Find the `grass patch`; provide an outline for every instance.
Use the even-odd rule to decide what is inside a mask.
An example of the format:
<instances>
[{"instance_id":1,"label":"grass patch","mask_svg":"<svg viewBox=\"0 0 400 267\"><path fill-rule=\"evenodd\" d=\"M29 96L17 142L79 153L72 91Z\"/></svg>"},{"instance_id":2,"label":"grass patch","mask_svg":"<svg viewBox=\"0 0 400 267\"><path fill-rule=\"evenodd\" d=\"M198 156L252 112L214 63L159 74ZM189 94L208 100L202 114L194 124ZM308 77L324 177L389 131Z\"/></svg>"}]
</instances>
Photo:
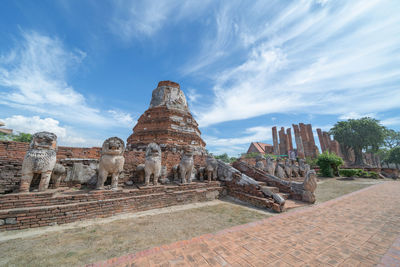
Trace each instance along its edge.
<instances>
[{"instance_id":1,"label":"grass patch","mask_svg":"<svg viewBox=\"0 0 400 267\"><path fill-rule=\"evenodd\" d=\"M372 185L378 183L382 182L382 180L371 179L361 178L348 179L338 178L320 178L320 182L319 182L315 193L316 197L316 203L321 203L341 196L361 189Z\"/></svg>"}]
</instances>

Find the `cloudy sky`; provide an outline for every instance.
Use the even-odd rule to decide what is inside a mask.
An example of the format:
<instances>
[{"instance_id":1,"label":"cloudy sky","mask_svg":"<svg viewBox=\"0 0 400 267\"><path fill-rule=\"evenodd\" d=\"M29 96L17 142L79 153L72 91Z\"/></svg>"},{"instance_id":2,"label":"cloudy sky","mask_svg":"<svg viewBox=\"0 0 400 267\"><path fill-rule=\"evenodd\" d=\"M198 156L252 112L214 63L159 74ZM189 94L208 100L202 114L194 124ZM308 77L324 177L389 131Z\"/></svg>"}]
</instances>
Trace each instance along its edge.
<instances>
[{"instance_id":1,"label":"cloudy sky","mask_svg":"<svg viewBox=\"0 0 400 267\"><path fill-rule=\"evenodd\" d=\"M218 154L226 152L233 156L246 151L250 141L271 142L271 127L303 122L327 130L337 121L371 115L390 128L400 130L400 1L281 0L259 1L189 1L123 1L29 1L2 1L0 13L0 119L16 131L31 132L47 130L57 134L61 145L84 146L100 146L103 140L110 136L128 137L139 116L148 108L152 91L160 80L170 80L180 83L210 151Z\"/></svg>"}]
</instances>

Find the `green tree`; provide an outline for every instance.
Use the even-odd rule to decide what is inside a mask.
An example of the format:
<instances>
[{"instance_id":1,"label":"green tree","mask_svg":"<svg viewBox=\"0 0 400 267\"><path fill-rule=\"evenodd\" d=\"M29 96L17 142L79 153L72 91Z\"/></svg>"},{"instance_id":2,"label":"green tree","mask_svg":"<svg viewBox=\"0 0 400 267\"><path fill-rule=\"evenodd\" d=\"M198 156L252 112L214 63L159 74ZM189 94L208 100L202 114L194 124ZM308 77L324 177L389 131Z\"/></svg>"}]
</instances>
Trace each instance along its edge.
<instances>
[{"instance_id":1,"label":"green tree","mask_svg":"<svg viewBox=\"0 0 400 267\"><path fill-rule=\"evenodd\" d=\"M0 140L7 141L27 142L31 142L32 138L32 135L28 133L23 133L21 132L17 134L10 134L0 133Z\"/></svg>"},{"instance_id":2,"label":"green tree","mask_svg":"<svg viewBox=\"0 0 400 267\"><path fill-rule=\"evenodd\" d=\"M399 163L400 165L400 146L399 146L392 148L389 152L388 159L386 160L390 163L392 163L396 164L396 166L397 168Z\"/></svg>"},{"instance_id":3,"label":"green tree","mask_svg":"<svg viewBox=\"0 0 400 267\"><path fill-rule=\"evenodd\" d=\"M355 165L364 165L363 157L362 156L362 152L367 150L371 152L378 152L379 147L383 145L385 137L385 128L380 124L378 120L369 117L365 117L360 119L350 119L346 121L341 121L336 123L330 132L334 137L334 139L341 143L344 148L347 152L349 148L353 149L355 156Z\"/></svg>"},{"instance_id":4,"label":"green tree","mask_svg":"<svg viewBox=\"0 0 400 267\"><path fill-rule=\"evenodd\" d=\"M397 131L390 129L385 129L385 137L384 144L386 148L392 149L392 148L400 146L400 131L395 132Z\"/></svg>"},{"instance_id":5,"label":"green tree","mask_svg":"<svg viewBox=\"0 0 400 267\"><path fill-rule=\"evenodd\" d=\"M227 153L225 153L221 155L216 155L215 158L223 161L227 163L230 163L230 158Z\"/></svg>"}]
</instances>

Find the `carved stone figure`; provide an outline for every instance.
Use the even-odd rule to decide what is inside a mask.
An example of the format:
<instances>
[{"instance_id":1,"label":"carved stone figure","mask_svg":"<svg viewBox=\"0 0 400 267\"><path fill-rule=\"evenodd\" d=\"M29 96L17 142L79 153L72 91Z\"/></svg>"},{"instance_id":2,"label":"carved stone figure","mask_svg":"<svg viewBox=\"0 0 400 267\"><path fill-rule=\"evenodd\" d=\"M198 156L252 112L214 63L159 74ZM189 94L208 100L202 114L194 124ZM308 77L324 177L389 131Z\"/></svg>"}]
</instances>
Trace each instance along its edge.
<instances>
[{"instance_id":1,"label":"carved stone figure","mask_svg":"<svg viewBox=\"0 0 400 267\"><path fill-rule=\"evenodd\" d=\"M161 178L160 180L161 184L169 184L170 182L170 181L167 176L168 172L167 174L167 168L166 166L162 166L161 169Z\"/></svg>"},{"instance_id":2,"label":"carved stone figure","mask_svg":"<svg viewBox=\"0 0 400 267\"><path fill-rule=\"evenodd\" d=\"M53 182L53 188L57 188L60 186L61 180L63 176L66 172L66 168L62 165L57 163L53 169L52 176L51 174L51 179Z\"/></svg>"},{"instance_id":3,"label":"carved stone figure","mask_svg":"<svg viewBox=\"0 0 400 267\"><path fill-rule=\"evenodd\" d=\"M154 185L158 185L158 181L160 177L161 173L161 150L159 146L155 143L150 143L147 147L146 151L145 172L145 186L149 185L150 179L152 176L153 178L153 183Z\"/></svg>"},{"instance_id":4,"label":"carved stone figure","mask_svg":"<svg viewBox=\"0 0 400 267\"><path fill-rule=\"evenodd\" d=\"M276 176L281 179L284 179L285 177L284 165L281 163L281 159L280 158L276 158L278 159L275 161L277 161L275 171L275 176Z\"/></svg>"},{"instance_id":5,"label":"carved stone figure","mask_svg":"<svg viewBox=\"0 0 400 267\"><path fill-rule=\"evenodd\" d=\"M54 167L56 163L56 143L57 137L55 134L48 132L39 132L34 134L28 150L24 158L22 165L22 174L19 192L29 192L30 187L34 174L37 174L41 176L38 191L44 191L48 188L52 172Z\"/></svg>"},{"instance_id":6,"label":"carved stone figure","mask_svg":"<svg viewBox=\"0 0 400 267\"><path fill-rule=\"evenodd\" d=\"M316 174L314 170L309 170L306 175L306 177L303 183L303 187L302 200L306 202L313 203L317 200L316 199L314 193L316 189L317 185L317 183Z\"/></svg>"},{"instance_id":7,"label":"carved stone figure","mask_svg":"<svg viewBox=\"0 0 400 267\"><path fill-rule=\"evenodd\" d=\"M284 167L287 178L291 179L292 175L292 167L289 159L287 159L286 158Z\"/></svg>"},{"instance_id":8,"label":"carved stone figure","mask_svg":"<svg viewBox=\"0 0 400 267\"><path fill-rule=\"evenodd\" d=\"M310 169L310 166L307 164L306 164L304 159L299 159L299 172L302 177L306 177L305 176Z\"/></svg>"},{"instance_id":9,"label":"carved stone figure","mask_svg":"<svg viewBox=\"0 0 400 267\"><path fill-rule=\"evenodd\" d=\"M209 155L208 155L206 159L206 169L208 182L211 182L211 180L216 180L217 178L218 163L216 159L213 156Z\"/></svg>"},{"instance_id":10,"label":"carved stone figure","mask_svg":"<svg viewBox=\"0 0 400 267\"><path fill-rule=\"evenodd\" d=\"M181 182L182 183L190 183L191 181L192 170L194 165L193 155L193 151L191 147L190 146L186 146L184 150L184 153L181 159L179 166L179 171Z\"/></svg>"},{"instance_id":11,"label":"carved stone figure","mask_svg":"<svg viewBox=\"0 0 400 267\"><path fill-rule=\"evenodd\" d=\"M102 148L99 166L98 180L97 181L96 189L104 189L104 184L108 176L110 175L112 176L111 185L111 190L116 190L118 187L118 179L120 174L123 170L125 159L123 154L125 149L124 141L117 137L111 137L104 141Z\"/></svg>"},{"instance_id":12,"label":"carved stone figure","mask_svg":"<svg viewBox=\"0 0 400 267\"><path fill-rule=\"evenodd\" d=\"M292 176L293 177L299 177L299 167L296 165L296 161L293 159L291 159Z\"/></svg>"},{"instance_id":13,"label":"carved stone figure","mask_svg":"<svg viewBox=\"0 0 400 267\"><path fill-rule=\"evenodd\" d=\"M267 163L266 170L268 174L273 175L275 174L275 165L273 159L271 157L267 157L266 161Z\"/></svg>"},{"instance_id":14,"label":"carved stone figure","mask_svg":"<svg viewBox=\"0 0 400 267\"><path fill-rule=\"evenodd\" d=\"M174 165L172 169L173 174L173 178L174 182L178 182L179 180L179 164L175 165Z\"/></svg>"},{"instance_id":15,"label":"carved stone figure","mask_svg":"<svg viewBox=\"0 0 400 267\"><path fill-rule=\"evenodd\" d=\"M263 157L261 156L257 156L256 161L255 167L259 169L264 170L265 167L263 161Z\"/></svg>"},{"instance_id":16,"label":"carved stone figure","mask_svg":"<svg viewBox=\"0 0 400 267\"><path fill-rule=\"evenodd\" d=\"M199 177L199 181L203 182L204 180L205 170L206 172L206 167L199 167L198 172Z\"/></svg>"}]
</instances>

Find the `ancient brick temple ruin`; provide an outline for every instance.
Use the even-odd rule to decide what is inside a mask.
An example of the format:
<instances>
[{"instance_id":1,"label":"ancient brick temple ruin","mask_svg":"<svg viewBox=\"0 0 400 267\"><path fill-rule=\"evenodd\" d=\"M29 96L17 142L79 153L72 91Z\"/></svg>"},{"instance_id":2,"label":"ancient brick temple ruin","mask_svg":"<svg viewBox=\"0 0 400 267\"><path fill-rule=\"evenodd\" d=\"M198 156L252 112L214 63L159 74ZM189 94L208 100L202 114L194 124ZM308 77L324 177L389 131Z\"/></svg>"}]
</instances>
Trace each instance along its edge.
<instances>
[{"instance_id":1,"label":"ancient brick temple ruin","mask_svg":"<svg viewBox=\"0 0 400 267\"><path fill-rule=\"evenodd\" d=\"M149 143L156 142L159 144L163 151L181 151L184 146L190 145L198 154L205 153L205 142L202 140L200 131L197 123L190 113L185 96L180 89L180 85L174 82L168 81L161 81L153 92L150 106L139 119L136 125L133 129L133 134L127 139L127 149L133 151L144 151Z\"/></svg>"},{"instance_id":2,"label":"ancient brick temple ruin","mask_svg":"<svg viewBox=\"0 0 400 267\"><path fill-rule=\"evenodd\" d=\"M92 218L112 216L124 212L132 212L202 201L209 201L227 195L262 208L268 208L278 212L286 210L292 198L314 203L315 177L314 173L308 173L306 181L288 182L256 168L239 163L233 166L207 155L198 125L191 114L184 94L179 84L169 81L161 81L153 92L149 107L139 119L125 145L123 140L117 137L110 137L105 140L102 147L85 148L65 147L56 147L56 135L45 132L37 133L31 144L0 140L0 230L12 230L60 224ZM50 152L53 160L47 163L42 156ZM292 148L291 143L287 141L281 151ZM290 136L290 132L281 133L282 139L284 134ZM47 153L42 143L46 143Z\"/></svg>"},{"instance_id":3,"label":"ancient brick temple ruin","mask_svg":"<svg viewBox=\"0 0 400 267\"><path fill-rule=\"evenodd\" d=\"M272 133L274 148L274 155L278 155L285 156L292 158L298 157L303 159L306 158L316 158L319 153L318 148L315 143L311 124L306 124L300 123L299 125L293 124L293 127L296 145L296 149L297 155L293 156L292 154L295 150L293 146L291 128L286 129L286 132L284 127L282 127L278 133L275 125L272 129Z\"/></svg>"}]
</instances>

